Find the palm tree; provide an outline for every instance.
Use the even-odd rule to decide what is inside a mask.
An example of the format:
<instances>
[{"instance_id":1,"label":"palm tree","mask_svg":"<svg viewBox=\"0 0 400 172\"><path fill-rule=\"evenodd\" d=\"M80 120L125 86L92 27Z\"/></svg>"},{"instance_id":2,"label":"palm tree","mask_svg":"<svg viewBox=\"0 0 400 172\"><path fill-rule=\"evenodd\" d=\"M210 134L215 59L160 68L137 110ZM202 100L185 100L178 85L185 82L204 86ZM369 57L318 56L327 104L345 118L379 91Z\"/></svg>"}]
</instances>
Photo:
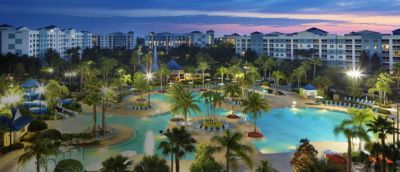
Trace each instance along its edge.
<instances>
[{"instance_id":1,"label":"palm tree","mask_svg":"<svg viewBox=\"0 0 400 172\"><path fill-rule=\"evenodd\" d=\"M268 58L264 63L262 66L262 67L264 71L264 77L266 76L266 72L267 70L269 74L268 75L269 80L271 77L271 73L272 69L273 69L279 64L272 58Z\"/></svg>"},{"instance_id":2,"label":"palm tree","mask_svg":"<svg viewBox=\"0 0 400 172\"><path fill-rule=\"evenodd\" d=\"M104 57L99 61L101 61L100 66L100 71L102 75L104 84L107 86L108 86L109 78L110 74L114 68L118 63L115 59L111 58L104 58Z\"/></svg>"},{"instance_id":3,"label":"palm tree","mask_svg":"<svg viewBox=\"0 0 400 172\"><path fill-rule=\"evenodd\" d=\"M213 142L217 144L217 147L219 151L224 151L225 149L226 168L226 172L230 172L230 166L232 165L236 166L236 162L237 158L235 157L239 157L242 161L243 159L249 167L253 166L252 158L249 154L253 154L253 148L245 144L241 144L240 142L243 138L243 136L241 133L237 132L232 133L230 130L226 130L222 136L218 135L214 136L211 140Z\"/></svg>"},{"instance_id":4,"label":"palm tree","mask_svg":"<svg viewBox=\"0 0 400 172\"><path fill-rule=\"evenodd\" d=\"M96 133L97 119L97 104L101 102L100 88L100 84L96 80L92 79L89 81L85 82L84 90L85 94L83 101L84 103L90 106L92 106L93 126L92 132L93 134L94 136L97 132Z\"/></svg>"},{"instance_id":5,"label":"palm tree","mask_svg":"<svg viewBox=\"0 0 400 172\"><path fill-rule=\"evenodd\" d=\"M165 64L161 64L159 70L158 69L157 74L160 78L160 87L162 92L163 90L163 84L164 76L166 76L170 74L171 73L169 69L167 68Z\"/></svg>"},{"instance_id":6,"label":"palm tree","mask_svg":"<svg viewBox=\"0 0 400 172\"><path fill-rule=\"evenodd\" d=\"M260 160L260 165L257 167L256 172L277 172L277 170L275 170L267 160L262 160L261 162Z\"/></svg>"},{"instance_id":7,"label":"palm tree","mask_svg":"<svg viewBox=\"0 0 400 172\"><path fill-rule=\"evenodd\" d=\"M162 153L165 157L166 156L170 155L170 171L173 172L174 156L174 146L172 140L173 139L169 139L167 140L161 141L158 147L158 149L162 149ZM168 137L166 138L172 138L172 134L171 132L162 133Z\"/></svg>"},{"instance_id":8,"label":"palm tree","mask_svg":"<svg viewBox=\"0 0 400 172\"><path fill-rule=\"evenodd\" d=\"M166 163L166 160L160 158L156 155L152 155L154 156L144 156L141 161L140 163L135 166L134 172L169 172L169 169Z\"/></svg>"},{"instance_id":9,"label":"palm tree","mask_svg":"<svg viewBox=\"0 0 400 172\"><path fill-rule=\"evenodd\" d=\"M188 88L179 84L175 84L170 90L168 94L169 98L169 100L168 100L171 105L171 112L174 114L184 115L185 126L187 123L187 118L190 114L191 110L193 112L200 112L200 108L199 107L196 103L199 101L195 100L194 101L195 95Z\"/></svg>"},{"instance_id":10,"label":"palm tree","mask_svg":"<svg viewBox=\"0 0 400 172\"><path fill-rule=\"evenodd\" d=\"M394 63L393 66L393 73L395 77L396 81L397 88L399 88L400 86L400 63Z\"/></svg>"},{"instance_id":11,"label":"palm tree","mask_svg":"<svg viewBox=\"0 0 400 172\"><path fill-rule=\"evenodd\" d=\"M179 172L180 168L180 163L179 165L180 160L186 153L195 151L195 145L196 141L191 135L185 128L186 127L181 127L179 128L173 128L172 131L168 130L164 134L167 138L168 141L162 141L159 146L159 148L162 148L164 153L165 152L169 152L168 154L172 153L175 158L175 166L176 172ZM164 149L165 147L166 149L165 151Z\"/></svg>"},{"instance_id":12,"label":"palm tree","mask_svg":"<svg viewBox=\"0 0 400 172\"><path fill-rule=\"evenodd\" d=\"M37 139L30 145L25 147L24 150L24 154L22 154L19 158L18 163L24 163L34 158L36 159L36 172L40 172L40 166L44 164L45 164L46 159L45 158L50 155L54 155L57 153L56 148L56 147L50 140L46 139Z\"/></svg>"},{"instance_id":13,"label":"palm tree","mask_svg":"<svg viewBox=\"0 0 400 172\"><path fill-rule=\"evenodd\" d=\"M307 71L310 70L311 66L310 66L309 62L305 61L301 63L300 67L302 67L303 68L305 72L304 73L304 80L307 80Z\"/></svg>"},{"instance_id":14,"label":"palm tree","mask_svg":"<svg viewBox=\"0 0 400 172\"><path fill-rule=\"evenodd\" d=\"M361 109L350 108L347 112L350 116L351 114L353 124L356 126L363 128L365 131L365 124L373 120L374 116L375 116L374 112L370 109ZM359 151L361 151L362 145L362 138L358 138L360 139L359 147Z\"/></svg>"},{"instance_id":15,"label":"palm tree","mask_svg":"<svg viewBox=\"0 0 400 172\"><path fill-rule=\"evenodd\" d=\"M279 71L274 71L272 74L273 78L275 78L276 83L279 87L280 83L280 80L282 80L286 78L285 74L283 72ZM276 92L275 88L274 91Z\"/></svg>"},{"instance_id":16,"label":"palm tree","mask_svg":"<svg viewBox=\"0 0 400 172\"><path fill-rule=\"evenodd\" d=\"M13 138L12 140L13 123L14 117L12 113L13 110L17 110L15 108L19 106L23 101L23 93L22 89L18 86L12 86L14 87L10 87L3 91L3 94L0 96L2 96L0 100L0 111L2 111L2 113L0 115L6 114L9 118L9 137L10 145L12 144Z\"/></svg>"},{"instance_id":17,"label":"palm tree","mask_svg":"<svg viewBox=\"0 0 400 172\"><path fill-rule=\"evenodd\" d=\"M221 79L221 83L224 83L224 76L227 72L228 74L228 69L225 67L222 66L217 69L217 74L220 75Z\"/></svg>"},{"instance_id":18,"label":"palm tree","mask_svg":"<svg viewBox=\"0 0 400 172\"><path fill-rule=\"evenodd\" d=\"M378 78L375 84L375 87L369 89L369 92L373 92L377 91L379 93L379 97L381 101L382 101L384 105L386 105L388 100L387 101L387 96L393 93L392 92L391 86L394 82L391 77L390 74L386 73L382 73L380 74L379 74Z\"/></svg>"},{"instance_id":19,"label":"palm tree","mask_svg":"<svg viewBox=\"0 0 400 172\"><path fill-rule=\"evenodd\" d=\"M69 94L69 91L67 87L63 85L61 85L58 81L54 80L50 80L48 84L45 87L45 91L47 106L51 112L53 110L57 104L59 99Z\"/></svg>"},{"instance_id":20,"label":"palm tree","mask_svg":"<svg viewBox=\"0 0 400 172\"><path fill-rule=\"evenodd\" d=\"M100 91L101 95L102 109L102 129L101 127L102 131L101 132L103 136L105 134L106 126L106 121L105 117L107 109L108 104L114 102L115 102L115 96L114 92L111 88L103 86Z\"/></svg>"},{"instance_id":21,"label":"palm tree","mask_svg":"<svg viewBox=\"0 0 400 172\"><path fill-rule=\"evenodd\" d=\"M144 74L142 73L135 73L134 78L134 80L133 84L134 88L140 92L141 98L142 100L143 98L144 93L148 88L148 86L146 78Z\"/></svg>"},{"instance_id":22,"label":"palm tree","mask_svg":"<svg viewBox=\"0 0 400 172\"><path fill-rule=\"evenodd\" d=\"M364 128L353 125L355 123L351 120L343 120L339 125L335 126L334 130L334 134L337 135L342 134L346 137L347 141L348 148L347 151L347 172L351 172L352 156L352 139L356 137L367 140L368 142L369 138L369 137L367 133L364 129Z\"/></svg>"},{"instance_id":23,"label":"palm tree","mask_svg":"<svg viewBox=\"0 0 400 172\"><path fill-rule=\"evenodd\" d=\"M299 68L294 69L292 75L293 77L297 78L297 85L299 89L300 87L301 77L303 76L305 71L304 70L302 67L297 67Z\"/></svg>"},{"instance_id":24,"label":"palm tree","mask_svg":"<svg viewBox=\"0 0 400 172\"><path fill-rule=\"evenodd\" d=\"M205 62L200 62L199 64L199 68L202 72L202 82L203 88L205 83L204 77L205 79L205 70L209 67L207 63Z\"/></svg>"},{"instance_id":25,"label":"palm tree","mask_svg":"<svg viewBox=\"0 0 400 172\"><path fill-rule=\"evenodd\" d=\"M227 85L224 88L224 93L225 95L230 97L232 99L230 100L235 100L236 98L242 94L242 90L240 88L238 84L232 83ZM234 112L235 111L234 107L235 107L233 103L232 105L232 115L235 115Z\"/></svg>"},{"instance_id":26,"label":"palm tree","mask_svg":"<svg viewBox=\"0 0 400 172\"><path fill-rule=\"evenodd\" d=\"M106 172L129 172L131 167L133 163L133 161L130 161L129 158L121 155L116 155L118 156L110 157L102 162L102 166L101 171Z\"/></svg>"},{"instance_id":27,"label":"palm tree","mask_svg":"<svg viewBox=\"0 0 400 172\"><path fill-rule=\"evenodd\" d=\"M145 54L143 61L145 62L147 71L146 72L146 73L150 73L151 71L152 61L153 59L151 51L150 53Z\"/></svg>"},{"instance_id":28,"label":"palm tree","mask_svg":"<svg viewBox=\"0 0 400 172\"><path fill-rule=\"evenodd\" d=\"M140 64L140 51L138 50L133 52L132 52L131 56L130 63L133 67L133 74L137 73L136 72L137 65Z\"/></svg>"},{"instance_id":29,"label":"palm tree","mask_svg":"<svg viewBox=\"0 0 400 172\"><path fill-rule=\"evenodd\" d=\"M206 115L209 116L211 115L212 107L212 101L214 92L210 90L210 91L203 92L201 95L202 98L204 99L206 108L207 112L206 110Z\"/></svg>"},{"instance_id":30,"label":"palm tree","mask_svg":"<svg viewBox=\"0 0 400 172\"><path fill-rule=\"evenodd\" d=\"M384 149L385 150L386 147L385 140L388 134L394 134L398 132L396 128L394 127L392 122L387 119L387 117L377 116L379 117L376 117L370 122L366 124L368 128L368 131L372 132L378 135L379 140L380 138L381 145ZM386 171L386 155L385 151L381 151L383 157L381 162L382 164L381 172L382 170L382 172Z\"/></svg>"},{"instance_id":31,"label":"palm tree","mask_svg":"<svg viewBox=\"0 0 400 172\"><path fill-rule=\"evenodd\" d=\"M264 100L260 94L253 92L252 93L251 92L245 100L244 98L243 104L244 110L243 108L243 113L248 114L248 113L252 113L254 121L254 133L258 132L256 131L257 127L256 126L256 122L257 118L261 117L263 111L269 111L269 107L268 103L265 98Z\"/></svg>"},{"instance_id":32,"label":"palm tree","mask_svg":"<svg viewBox=\"0 0 400 172\"><path fill-rule=\"evenodd\" d=\"M321 59L317 57L315 57L310 60L310 64L313 65L313 78L315 78L316 74L316 69L317 65L321 65Z\"/></svg>"},{"instance_id":33,"label":"palm tree","mask_svg":"<svg viewBox=\"0 0 400 172\"><path fill-rule=\"evenodd\" d=\"M218 151L218 150L219 149L212 145L208 144L198 144L196 150L195 160L194 161L190 167L190 171L193 172L221 172L223 168L223 165L216 161L213 155Z\"/></svg>"}]
</instances>

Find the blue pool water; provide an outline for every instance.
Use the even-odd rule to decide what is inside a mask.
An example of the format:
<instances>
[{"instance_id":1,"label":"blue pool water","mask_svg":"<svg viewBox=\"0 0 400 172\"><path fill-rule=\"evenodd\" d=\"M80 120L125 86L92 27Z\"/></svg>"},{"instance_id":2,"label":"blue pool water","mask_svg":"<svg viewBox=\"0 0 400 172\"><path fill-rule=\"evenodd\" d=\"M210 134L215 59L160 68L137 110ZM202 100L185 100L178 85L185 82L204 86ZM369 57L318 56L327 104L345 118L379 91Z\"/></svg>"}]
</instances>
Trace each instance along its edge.
<instances>
[{"instance_id":1,"label":"blue pool water","mask_svg":"<svg viewBox=\"0 0 400 172\"><path fill-rule=\"evenodd\" d=\"M339 112L308 108L302 109L283 108L273 109L267 113L263 113L263 117L257 120L258 126L266 138L263 140L252 141L258 150L265 153L289 152L294 150L300 139L306 137L312 141L346 141L343 136L334 137L333 130L334 126L343 120L349 118L348 115ZM168 126L168 121L172 116L169 112L158 116L142 118L131 116L123 116L114 114L107 116L107 122L109 125L118 124L127 126L133 128L136 132L136 136L122 143L105 148L84 148L85 159L83 161L81 149L71 154L71 158L78 159L83 162L84 166L99 166L107 157L119 154L128 151L134 151L138 153L144 153L144 144L146 132L151 130L154 134L155 146L155 152L160 155L160 151L156 147L163 138L159 133L160 130L164 130ZM167 101L166 95L160 94L155 94L150 97L154 101ZM200 100L199 105L203 113L206 112L205 104L197 94L196 99ZM217 114L224 116L228 114L230 110L221 109L217 109ZM87 122L90 127L92 120L91 115L88 114L83 117ZM57 156L58 161L64 158L69 158L69 152L63 155L61 154ZM193 159L195 154L188 154L184 159ZM191 113L192 116L206 115L201 113ZM250 118L251 123L254 120Z\"/></svg>"},{"instance_id":2,"label":"blue pool water","mask_svg":"<svg viewBox=\"0 0 400 172\"><path fill-rule=\"evenodd\" d=\"M346 141L345 137L340 135L336 136L332 133L335 126L345 119L351 118L346 114L341 112L310 108L298 108L300 109L287 108L271 109L268 113L263 113L262 118L257 120L257 125L265 137L263 140L259 140L253 141L254 145L263 153L275 153L290 152L294 150L299 143L300 139L307 138L312 142L319 141Z\"/></svg>"}]
</instances>

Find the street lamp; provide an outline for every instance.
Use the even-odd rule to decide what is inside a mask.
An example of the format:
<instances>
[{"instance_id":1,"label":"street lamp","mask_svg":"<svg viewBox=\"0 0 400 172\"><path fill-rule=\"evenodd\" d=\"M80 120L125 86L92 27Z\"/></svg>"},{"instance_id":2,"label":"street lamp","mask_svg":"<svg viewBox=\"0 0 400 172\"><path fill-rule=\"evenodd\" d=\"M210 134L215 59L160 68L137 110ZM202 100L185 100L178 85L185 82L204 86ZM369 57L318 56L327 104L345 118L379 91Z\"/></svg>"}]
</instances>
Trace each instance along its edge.
<instances>
[{"instance_id":1,"label":"street lamp","mask_svg":"<svg viewBox=\"0 0 400 172\"><path fill-rule=\"evenodd\" d=\"M148 82L148 86L150 86L150 81L151 81L153 77L153 73L149 72L150 73L146 73L146 78ZM150 108L150 92L149 90L148 99L148 105Z\"/></svg>"},{"instance_id":2,"label":"street lamp","mask_svg":"<svg viewBox=\"0 0 400 172\"><path fill-rule=\"evenodd\" d=\"M41 116L42 114L42 106L41 102L42 96L45 92L45 88L43 84L40 84L37 89L36 92L37 93L39 94L39 108L40 112L39 112Z\"/></svg>"},{"instance_id":3,"label":"street lamp","mask_svg":"<svg viewBox=\"0 0 400 172\"><path fill-rule=\"evenodd\" d=\"M358 69L352 69L346 72L347 78L348 76L351 80L352 78L352 86L354 92L355 89L355 85L356 81L362 77L362 71Z\"/></svg>"}]
</instances>

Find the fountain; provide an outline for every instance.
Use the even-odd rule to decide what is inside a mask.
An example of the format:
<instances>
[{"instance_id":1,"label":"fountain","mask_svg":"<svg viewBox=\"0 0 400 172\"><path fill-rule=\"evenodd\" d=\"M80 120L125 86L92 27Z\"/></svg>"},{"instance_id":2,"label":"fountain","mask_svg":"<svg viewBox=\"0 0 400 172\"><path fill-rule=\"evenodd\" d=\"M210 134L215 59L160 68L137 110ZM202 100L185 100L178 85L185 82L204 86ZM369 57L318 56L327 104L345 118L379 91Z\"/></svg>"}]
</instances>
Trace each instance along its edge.
<instances>
[{"instance_id":1,"label":"fountain","mask_svg":"<svg viewBox=\"0 0 400 172\"><path fill-rule=\"evenodd\" d=\"M152 131L148 130L146 133L144 143L144 153L147 155L153 155L154 153L154 146L155 144L154 139L154 135Z\"/></svg>"}]
</instances>

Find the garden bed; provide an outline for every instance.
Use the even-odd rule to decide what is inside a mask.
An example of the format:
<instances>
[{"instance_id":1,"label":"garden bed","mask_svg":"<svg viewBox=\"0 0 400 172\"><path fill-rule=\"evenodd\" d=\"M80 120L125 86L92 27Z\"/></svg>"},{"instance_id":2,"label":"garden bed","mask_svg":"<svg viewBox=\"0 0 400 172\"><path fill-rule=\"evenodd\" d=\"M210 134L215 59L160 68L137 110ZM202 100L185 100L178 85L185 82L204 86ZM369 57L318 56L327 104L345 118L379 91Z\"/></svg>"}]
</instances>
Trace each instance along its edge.
<instances>
[{"instance_id":1,"label":"garden bed","mask_svg":"<svg viewBox=\"0 0 400 172\"><path fill-rule=\"evenodd\" d=\"M255 131L251 132L248 132L247 136L248 134L248 137L255 138L263 138L263 134L259 132L253 132Z\"/></svg>"},{"instance_id":2,"label":"garden bed","mask_svg":"<svg viewBox=\"0 0 400 172\"><path fill-rule=\"evenodd\" d=\"M236 115L232 114L230 114L226 116L228 117L226 118L233 119L239 119L240 117Z\"/></svg>"}]
</instances>

